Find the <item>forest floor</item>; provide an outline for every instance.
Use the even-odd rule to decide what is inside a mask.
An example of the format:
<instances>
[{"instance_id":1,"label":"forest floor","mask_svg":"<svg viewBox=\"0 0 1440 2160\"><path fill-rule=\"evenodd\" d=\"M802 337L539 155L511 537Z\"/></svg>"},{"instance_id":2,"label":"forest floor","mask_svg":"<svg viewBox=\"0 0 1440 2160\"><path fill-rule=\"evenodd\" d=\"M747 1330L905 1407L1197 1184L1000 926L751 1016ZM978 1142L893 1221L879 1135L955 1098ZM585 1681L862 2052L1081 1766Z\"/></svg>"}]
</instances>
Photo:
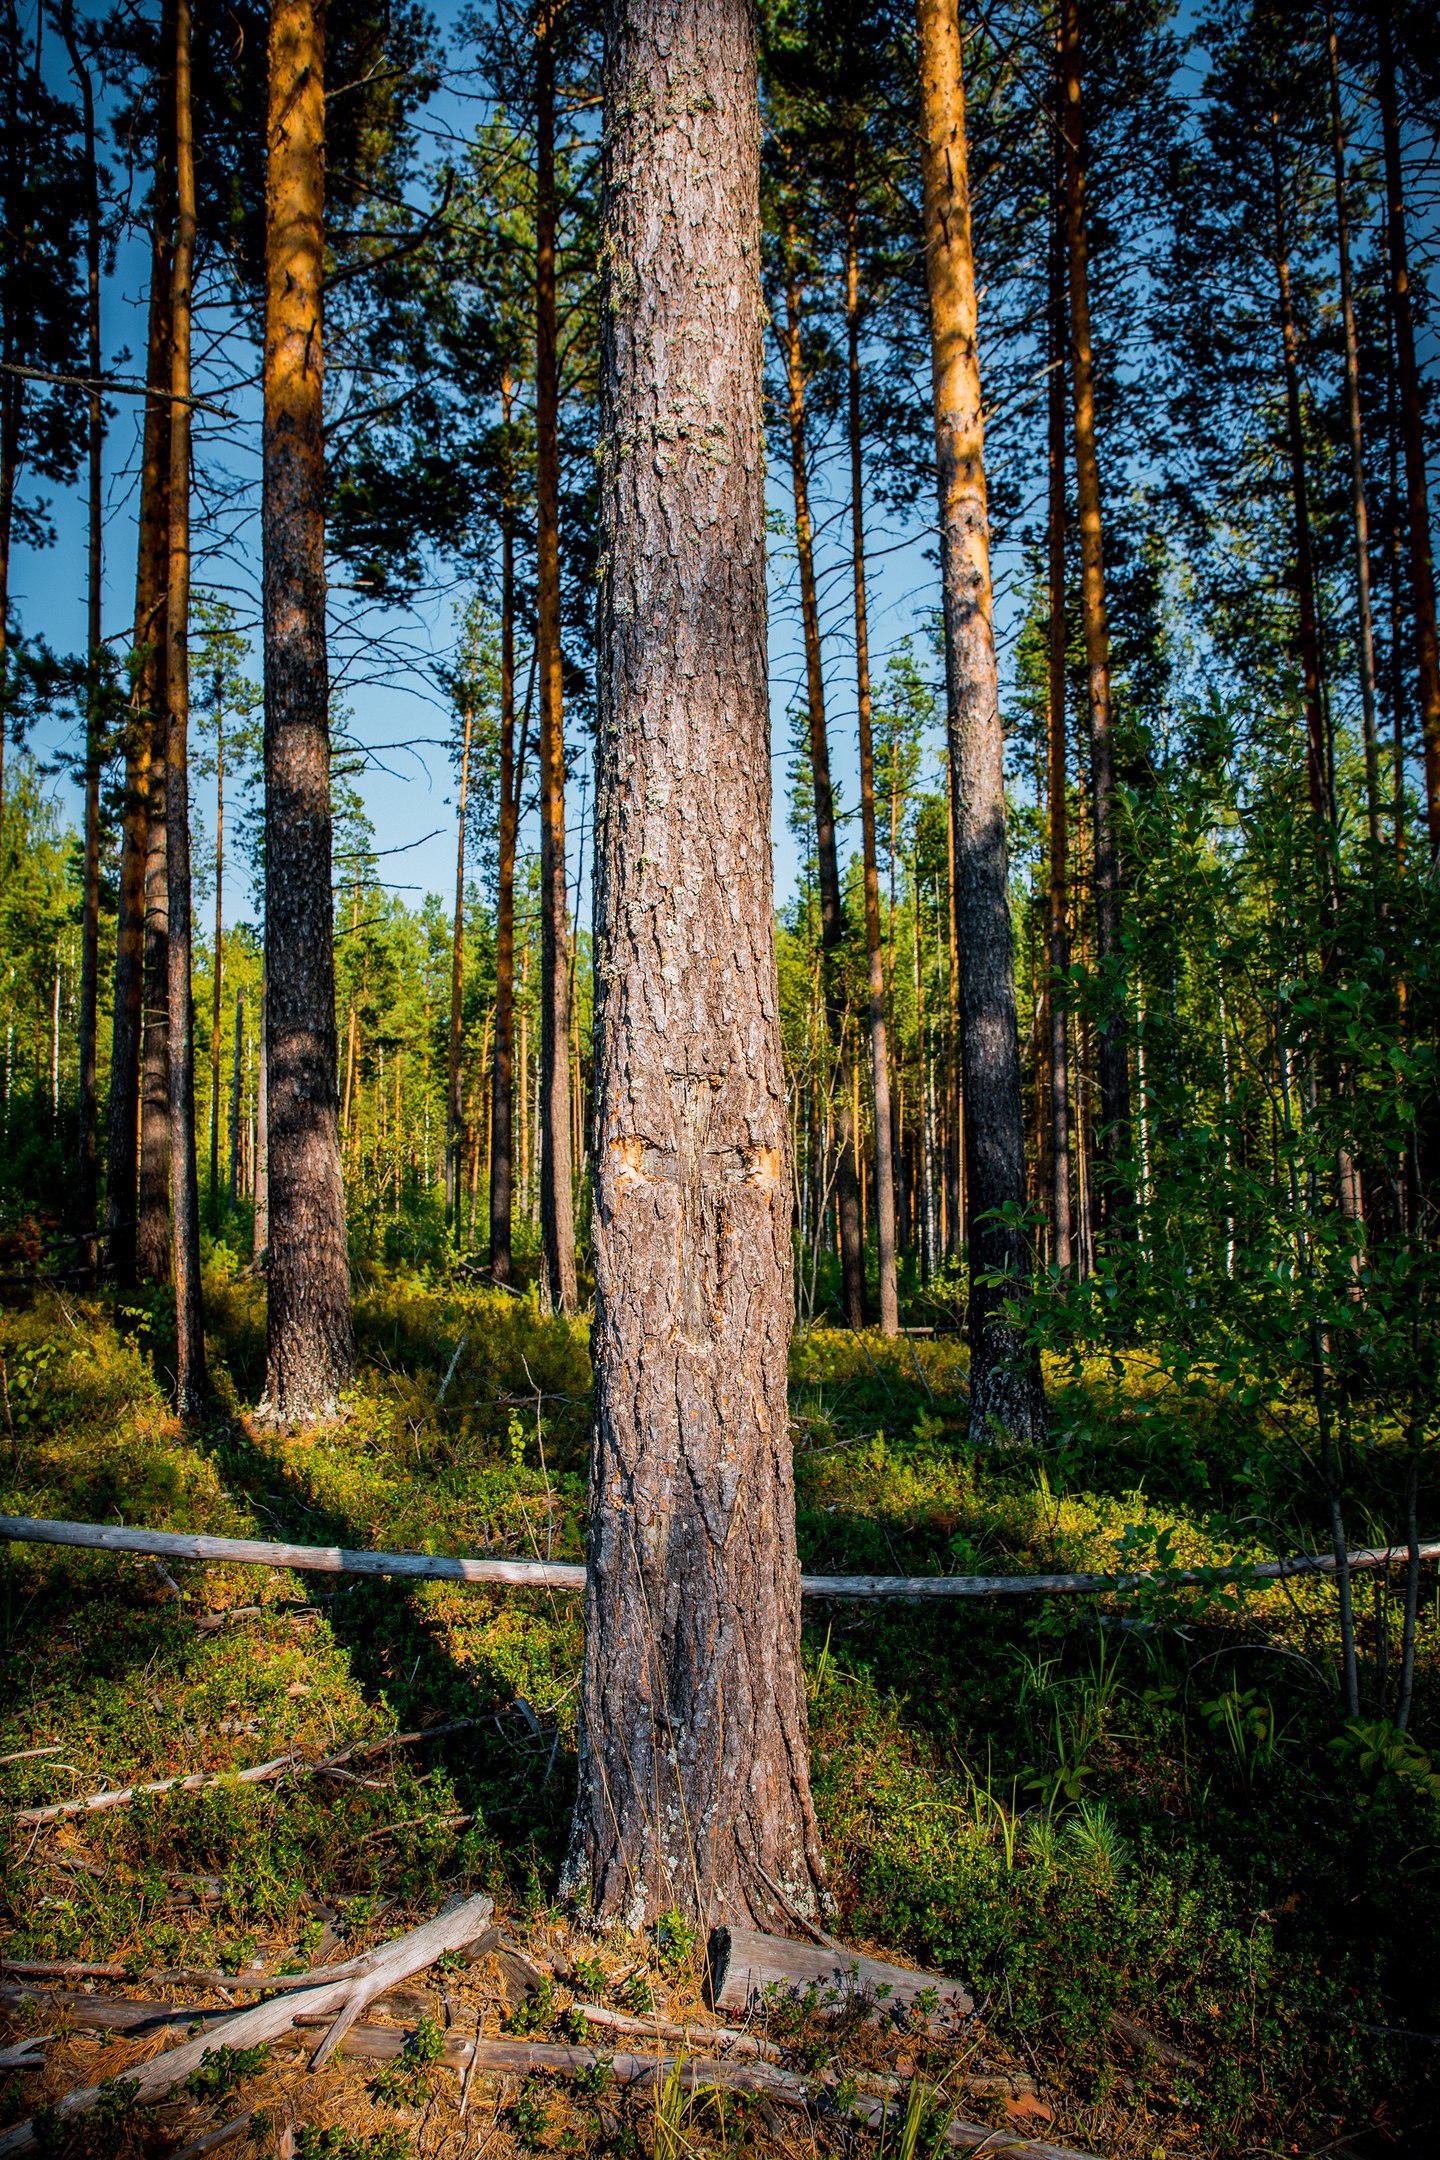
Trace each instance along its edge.
<instances>
[{"instance_id":1,"label":"forest floor","mask_svg":"<svg viewBox=\"0 0 1440 2160\"><path fill-rule=\"evenodd\" d=\"M1440 2120L1440 1803L1427 1757L1347 1740L1334 1695L1334 1587L1309 1583L1126 1598L807 1607L805 1639L815 1783L843 1942L966 1978L980 2008L961 2048L896 2030L846 2036L848 2065L934 2083L963 2117L1111 2156L1430 2152ZM520 1995L490 1968L430 1976L414 2007L475 2030L564 2038L578 1955L591 2000L675 2016L699 1999L684 1937L584 1944L552 1902L572 1783L581 1612L573 1595L327 1578L10 1545L5 1552L0 1727L4 1958L82 1961L142 1968L305 1964L424 1919L457 1890L489 1891L510 1934L560 1977ZM275 1437L250 1420L263 1369L263 1294L219 1253L209 1279L210 1356L220 1405L202 1433L183 1436L166 1405L164 1308L36 1290L0 1309L0 1512L360 1546L582 1557L590 1381L586 1324L542 1317L531 1297L372 1269L356 1291L362 1372L346 1424L320 1436ZM965 1352L953 1336L862 1337L817 1329L794 1346L792 1395L801 1559L812 1572L1110 1569L1147 1550L1202 1565L1234 1556L1214 1533L1214 1496L1242 1472L1188 1410L1118 1366L1053 1371L1056 1444L1047 1454L1001 1454L966 1439ZM866 2137L729 2096L658 2118L655 2102L476 2076L462 2122L460 2078L419 2060L398 2079L348 2061L312 2077L285 2055L190 2109L184 2135L254 2106L253 2151L272 2153L277 2123L298 2125L301 2159L516 2152L725 2153L874 2149ZM463 1719L444 1737L371 1756L345 1781L306 1775L164 1795L33 1830L16 1811L165 1775L239 1770L286 1753L311 1764L352 1743ZM60 2032L44 2070L0 2071L0 2125L125 2065L135 2051L34 2004L7 2011L9 2033ZM178 2131L111 2118L61 2150L173 2152ZM1440 1710L1436 1614L1424 1612L1415 1729L1423 1742ZM839 2043L817 2027L775 2028L792 2062L815 2068Z\"/></svg>"}]
</instances>

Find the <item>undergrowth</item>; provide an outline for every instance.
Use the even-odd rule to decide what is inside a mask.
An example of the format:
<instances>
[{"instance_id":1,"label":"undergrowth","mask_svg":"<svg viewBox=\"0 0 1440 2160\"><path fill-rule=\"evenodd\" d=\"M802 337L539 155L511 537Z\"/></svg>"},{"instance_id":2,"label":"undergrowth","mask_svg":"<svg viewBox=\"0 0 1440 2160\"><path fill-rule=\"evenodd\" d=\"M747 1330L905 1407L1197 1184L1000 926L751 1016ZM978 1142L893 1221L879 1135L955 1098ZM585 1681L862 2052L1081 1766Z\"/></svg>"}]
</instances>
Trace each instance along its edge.
<instances>
[{"instance_id":1,"label":"undergrowth","mask_svg":"<svg viewBox=\"0 0 1440 2160\"><path fill-rule=\"evenodd\" d=\"M1043 2078L1064 2136L1115 2154L1281 2152L1370 2129L1423 2143L1433 2122L1440 2001L1440 1799L1428 1750L1436 1731L1436 1614L1426 1594L1412 1732L1395 1736L1376 1704L1351 1728L1336 1707L1333 1587L1314 1582L1066 1599L806 1608L813 1772L843 1939L965 1975L990 2033ZM0 1861L7 1957L239 1968L259 1951L303 1967L323 1940L360 1942L460 1890L488 1889L515 1925L550 1909L573 1781L580 1611L562 1594L292 1575L11 1544L4 1564L0 1790L10 1812L162 1776L228 1772L287 1753L310 1766L352 1743L459 1720L458 1729L323 1778L300 1766L276 1781L156 1795L38 1832L12 1822ZM344 1544L582 1557L590 1378L585 1323L542 1318L533 1299L373 1270L356 1303L362 1370L344 1425L322 1436L275 1436L250 1422L264 1349L262 1292L218 1268L210 1285L211 1358L222 1401L204 1430L183 1439L166 1406L164 1305L39 1296L0 1314L10 1404L0 1498L4 1512ZM792 1361L797 1500L803 1564L823 1572L1115 1570L1158 1558L1207 1568L1259 1550L1244 1523L1248 1467L1225 1422L1107 1365L1053 1372L1056 1445L1036 1457L969 1445L963 1348L949 1335L892 1342L814 1330ZM429 2030L374 2085L392 2103L424 2100L437 2043ZM511 2105L520 2145L545 2139L548 2103L537 2086ZM1144 2027L1193 2065L1169 2064L1116 2032L1115 2013ZM662 1969L687 1967L696 1949L679 1921L657 1936ZM592 2111L601 2144L631 2136Z\"/></svg>"}]
</instances>

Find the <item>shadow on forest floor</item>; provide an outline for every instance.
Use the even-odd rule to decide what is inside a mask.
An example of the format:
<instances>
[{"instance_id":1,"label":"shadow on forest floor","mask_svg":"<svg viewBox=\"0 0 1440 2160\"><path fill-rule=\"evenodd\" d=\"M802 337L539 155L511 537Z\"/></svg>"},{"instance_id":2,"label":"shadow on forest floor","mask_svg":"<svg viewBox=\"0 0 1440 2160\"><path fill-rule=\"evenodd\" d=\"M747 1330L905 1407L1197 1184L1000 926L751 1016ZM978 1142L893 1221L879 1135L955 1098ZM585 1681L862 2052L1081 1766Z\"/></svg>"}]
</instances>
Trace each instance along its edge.
<instances>
[{"instance_id":1,"label":"shadow on forest floor","mask_svg":"<svg viewBox=\"0 0 1440 2160\"><path fill-rule=\"evenodd\" d=\"M1427 2150L1440 2016L1440 1811L1424 1779L1346 1749L1329 1679L1332 1591L1311 1583L1212 1600L812 1609L805 1631L815 1781L844 1939L966 1974L997 2040L1044 2076L1060 2134L1117 2155L1272 2150L1378 2127ZM287 1752L313 1763L353 1739L464 1717L477 1724L342 1785L310 1777L157 1797L5 1845L6 1955L210 1964L313 1947L320 1907L358 1935L385 1909L431 1910L454 1888L487 1887L512 1915L549 1909L572 1782L581 1615L575 1597L176 1566L179 1601L150 1562L12 1545L4 1564L2 1754L55 1749L0 1766L10 1808L84 1795L112 1782L240 1767ZM220 1406L202 1434L182 1436L162 1399L163 1313L47 1295L0 1314L9 1404L4 1510L393 1548L582 1554L589 1413L587 1330L490 1289L439 1287L373 1270L356 1301L362 1371L345 1424L321 1435L272 1435L250 1420L263 1352L263 1294L249 1281L211 1282L211 1347ZM1181 1559L1218 1559L1215 1494L1241 1467L1172 1416L1139 1419L1135 1394L1104 1374L1057 1379L1057 1446L1042 1458L969 1447L961 1344L814 1333L794 1347L792 1400L800 1539L806 1566L833 1571L1022 1571L1114 1565L1128 1531L1167 1532ZM1169 2039L1201 2069L1176 2068L1116 2038L1115 2011ZM1417 1734L1435 1730L1434 1611L1424 1625ZM218 1880L208 1904L185 1903L184 1876Z\"/></svg>"}]
</instances>

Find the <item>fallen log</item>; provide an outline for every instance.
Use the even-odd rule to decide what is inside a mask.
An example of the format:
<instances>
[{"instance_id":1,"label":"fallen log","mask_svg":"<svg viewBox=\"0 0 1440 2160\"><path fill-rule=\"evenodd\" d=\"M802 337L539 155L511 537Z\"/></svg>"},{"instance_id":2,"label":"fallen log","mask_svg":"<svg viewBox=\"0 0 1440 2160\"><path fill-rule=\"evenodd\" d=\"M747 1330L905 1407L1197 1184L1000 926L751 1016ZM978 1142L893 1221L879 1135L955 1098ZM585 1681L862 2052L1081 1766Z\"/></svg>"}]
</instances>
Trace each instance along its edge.
<instances>
[{"instance_id":1,"label":"fallen log","mask_svg":"<svg viewBox=\"0 0 1440 2160\"><path fill-rule=\"evenodd\" d=\"M493 1900L477 1895L355 1961L351 1973L308 1990L280 1994L216 2023L208 2032L137 2067L127 2078L139 2103L157 2099L198 2070L209 2050L223 2046L241 2050L272 2042L293 2029L298 2013L330 2019L330 2030L319 2052L325 2058L353 2023L360 2008L449 1951L460 1951L487 1927L493 1915ZM0 2135L0 2160L37 2149L38 2134L32 2118ZM65 2122L92 2109L101 2097L101 2088L93 2086L74 2090L59 2101L52 2115Z\"/></svg>"},{"instance_id":2,"label":"fallen log","mask_svg":"<svg viewBox=\"0 0 1440 2160\"><path fill-rule=\"evenodd\" d=\"M221 1563L369 1576L443 1580L582 1591L585 1585L584 1564L352 1550L0 1515L0 1539ZM1145 1587L1164 1589L1208 1587L1227 1582L1261 1582L1337 1572L1334 1552L1318 1552L1269 1561L1245 1561L1211 1568L1105 1574L863 1576L807 1575L801 1578L801 1595L819 1599L877 1599L986 1598L1121 1593ZM1373 1570L1409 1560L1409 1546L1357 1549L1346 1557L1350 1572ZM1419 1561L1440 1560L1440 1541L1417 1546Z\"/></svg>"},{"instance_id":3,"label":"fallen log","mask_svg":"<svg viewBox=\"0 0 1440 2160\"><path fill-rule=\"evenodd\" d=\"M836 2015L858 2004L879 2010L898 2008L918 2012L928 2024L943 2018L960 2020L973 2014L974 2001L962 1984L955 1980L865 1957L842 1948L805 1944L724 1925L711 1931L706 1992L713 2010L740 2015L764 2009L768 1992L801 1997L816 1989L819 2015Z\"/></svg>"}]
</instances>

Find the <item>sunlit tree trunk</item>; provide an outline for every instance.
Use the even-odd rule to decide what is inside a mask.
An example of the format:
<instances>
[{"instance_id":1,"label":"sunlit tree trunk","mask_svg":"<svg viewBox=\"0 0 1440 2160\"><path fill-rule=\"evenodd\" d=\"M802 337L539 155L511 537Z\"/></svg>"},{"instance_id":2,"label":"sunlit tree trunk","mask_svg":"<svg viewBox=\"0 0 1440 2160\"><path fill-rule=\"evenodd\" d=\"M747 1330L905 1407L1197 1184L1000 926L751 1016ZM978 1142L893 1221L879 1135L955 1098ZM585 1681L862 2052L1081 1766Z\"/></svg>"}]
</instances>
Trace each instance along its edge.
<instances>
[{"instance_id":1,"label":"sunlit tree trunk","mask_svg":"<svg viewBox=\"0 0 1440 2160\"><path fill-rule=\"evenodd\" d=\"M221 1050L221 1022L224 972L223 955L224 804L224 715L218 680L215 693L216 769L215 907L212 1009L210 1132L210 1213L212 1230L218 1233L222 1211L219 1170Z\"/></svg>"},{"instance_id":2,"label":"sunlit tree trunk","mask_svg":"<svg viewBox=\"0 0 1440 2160\"><path fill-rule=\"evenodd\" d=\"M1056 243L1052 249L1048 403L1049 505L1048 534L1049 607L1050 611L1047 722L1048 879L1046 933L1049 974L1048 1004L1052 1263L1062 1275L1072 1266L1067 975L1070 961L1067 915L1068 851L1068 768L1066 722L1067 627L1066 616L1066 413L1064 352L1065 258L1057 221Z\"/></svg>"},{"instance_id":3,"label":"sunlit tree trunk","mask_svg":"<svg viewBox=\"0 0 1440 2160\"><path fill-rule=\"evenodd\" d=\"M153 768L157 715L164 710L166 590L168 571L171 266L171 103L167 96L170 10L166 7L161 48L168 54L158 93L145 414L142 441L132 684L126 731L126 768L118 913L107 1162L107 1251L109 1268L122 1288L134 1282L139 1265L154 1280L168 1270L168 1134L163 1131L169 1080L162 1063L164 954L150 918L150 895L164 884L163 852L151 844L158 775ZM141 1177L142 1041L144 1046L144 1097L158 1176ZM154 1112L159 1108L162 1130L154 1146ZM144 1252L140 1252L142 1218L149 1220ZM163 807L160 803L159 836L163 843Z\"/></svg>"},{"instance_id":4,"label":"sunlit tree trunk","mask_svg":"<svg viewBox=\"0 0 1440 2160\"><path fill-rule=\"evenodd\" d=\"M849 1060L842 961L847 928L839 876L808 484L800 288L792 238L787 244L786 318L783 339L788 391L788 413L805 654L811 777L814 799L827 1020L833 1064L836 1134L835 1191L839 1225L843 1304L847 1323L857 1330L865 1325L865 1273L850 1103Z\"/></svg>"},{"instance_id":5,"label":"sunlit tree trunk","mask_svg":"<svg viewBox=\"0 0 1440 2160\"><path fill-rule=\"evenodd\" d=\"M536 41L537 166L536 177L536 430L537 620L540 699L541 947L541 1024L540 1089L543 1138L540 1166L541 1228L545 1292L551 1307L569 1315L577 1306L570 1120L570 1037L572 1021L569 994L559 530L558 357L556 297L555 102L554 18L558 0L543 0Z\"/></svg>"},{"instance_id":6,"label":"sunlit tree trunk","mask_svg":"<svg viewBox=\"0 0 1440 2160\"><path fill-rule=\"evenodd\" d=\"M515 735L515 651L514 522L510 436L512 388L508 369L502 379L502 418L506 433L504 490L501 509L501 688L496 920L496 982L489 1152L489 1255L492 1280L509 1283L512 1271L514 1048L514 879L518 814L518 780Z\"/></svg>"},{"instance_id":7,"label":"sunlit tree trunk","mask_svg":"<svg viewBox=\"0 0 1440 2160\"><path fill-rule=\"evenodd\" d=\"M464 1120L462 1059L463 1041L463 982L466 827L473 720L473 700L467 690L463 718L463 734L458 806L456 880L452 941L446 1104L446 1150L445 1195L446 1220L458 1245L460 1241L460 1214Z\"/></svg>"},{"instance_id":8,"label":"sunlit tree trunk","mask_svg":"<svg viewBox=\"0 0 1440 2160\"><path fill-rule=\"evenodd\" d=\"M1048 1425L1038 1355L1006 1317L1005 1301L1027 1285L1031 1261L1026 1237L1013 1216L1026 1205L1024 1128L1008 877L1003 747L995 653L960 29L951 0L919 0L917 11L921 81L921 139L942 562L950 777L956 836L955 903L961 955L961 1028L970 1273L968 1318L972 1430L977 1438L995 1432L1023 1442L1043 1440Z\"/></svg>"},{"instance_id":9,"label":"sunlit tree trunk","mask_svg":"<svg viewBox=\"0 0 1440 2160\"><path fill-rule=\"evenodd\" d=\"M1419 684L1429 847L1433 853L1440 848L1440 641L1437 632L1433 547L1430 526L1422 397L1417 365L1408 262L1405 204L1391 25L1387 6L1375 9L1379 41L1378 83L1384 147L1390 292L1406 480L1410 586Z\"/></svg>"},{"instance_id":10,"label":"sunlit tree trunk","mask_svg":"<svg viewBox=\"0 0 1440 2160\"><path fill-rule=\"evenodd\" d=\"M137 1259L140 1276L158 1283L170 1275L170 1124L168 964L167 767L168 719L169 434L166 430L165 528L162 537L166 586L162 595L165 623L156 654L155 706L152 718L145 876L144 970Z\"/></svg>"},{"instance_id":11,"label":"sunlit tree trunk","mask_svg":"<svg viewBox=\"0 0 1440 2160\"><path fill-rule=\"evenodd\" d=\"M1089 257L1079 0L1062 0L1062 122L1077 501L1082 572L1081 597L1089 683L1095 932L1104 1003L1098 1047L1103 1157L1108 1171L1101 1193L1106 1228L1114 1237L1123 1230L1128 1212L1117 1171L1129 1147L1130 1096L1121 935L1121 909L1115 821L1115 794L1109 646L1089 301Z\"/></svg>"},{"instance_id":12,"label":"sunlit tree trunk","mask_svg":"<svg viewBox=\"0 0 1440 2160\"><path fill-rule=\"evenodd\" d=\"M238 986L235 995L235 1012L229 1138L228 1213L233 1216L240 1190L241 1174L242 1051L244 1034L244 986Z\"/></svg>"},{"instance_id":13,"label":"sunlit tree trunk","mask_svg":"<svg viewBox=\"0 0 1440 2160\"><path fill-rule=\"evenodd\" d=\"M847 408L851 477L853 581L856 634L857 697L867 971L868 1016L874 1108L874 1168L880 1328L887 1337L899 1333L896 1263L896 1217L890 1070L879 896L864 520L864 480L860 345L861 314L855 208L852 201L846 233L847 321Z\"/></svg>"},{"instance_id":14,"label":"sunlit tree trunk","mask_svg":"<svg viewBox=\"0 0 1440 2160\"><path fill-rule=\"evenodd\" d=\"M196 223L195 184L191 107L190 0L177 0L175 58L176 165L176 226L173 271L167 666L166 808L168 921L167 974L172 1260L176 1313L176 1395L181 1417L197 1415L206 1395L195 1123L188 764L188 626L190 591L190 425L192 288Z\"/></svg>"},{"instance_id":15,"label":"sunlit tree trunk","mask_svg":"<svg viewBox=\"0 0 1440 2160\"><path fill-rule=\"evenodd\" d=\"M703 1924L726 1919L782 1929L820 1909L824 1875L809 1784L786 1372L792 1293L791 1192L773 921L766 658L757 51L750 0L610 0L606 42L605 123L610 165L603 217L598 760L596 826L595 1396L579 1786L565 1881L597 1914L638 1926L673 1906Z\"/></svg>"},{"instance_id":16,"label":"sunlit tree trunk","mask_svg":"<svg viewBox=\"0 0 1440 2160\"><path fill-rule=\"evenodd\" d=\"M266 1401L274 1418L310 1420L332 1416L353 1371L353 1339L338 1112L332 896L329 711L325 610L323 381L324 157L323 19L316 0L275 0L270 24L266 248L263 472L266 836L266 1077L268 1108L269 1314Z\"/></svg>"}]
</instances>

